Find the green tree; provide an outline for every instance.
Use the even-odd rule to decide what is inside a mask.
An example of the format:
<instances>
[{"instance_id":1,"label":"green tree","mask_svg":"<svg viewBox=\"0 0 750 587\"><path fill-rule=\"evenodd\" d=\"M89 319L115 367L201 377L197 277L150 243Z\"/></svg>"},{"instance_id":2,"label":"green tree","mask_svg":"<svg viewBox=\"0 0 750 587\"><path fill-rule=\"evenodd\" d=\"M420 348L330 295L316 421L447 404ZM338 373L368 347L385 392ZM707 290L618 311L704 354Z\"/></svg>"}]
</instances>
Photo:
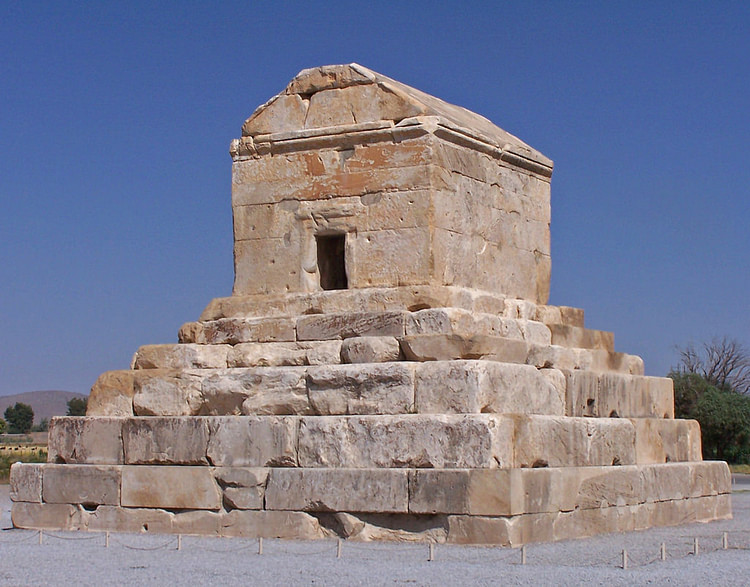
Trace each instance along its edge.
<instances>
[{"instance_id":1,"label":"green tree","mask_svg":"<svg viewBox=\"0 0 750 587\"><path fill-rule=\"evenodd\" d=\"M10 434L26 434L30 432L33 424L34 414L32 407L30 405L18 402L14 405L8 407L5 411L4 415L9 427Z\"/></svg>"},{"instance_id":2,"label":"green tree","mask_svg":"<svg viewBox=\"0 0 750 587\"><path fill-rule=\"evenodd\" d=\"M703 457L709 459L725 460L735 463L747 463L750 459L750 397L728 390L721 390L714 387L706 391L697 402L695 415L701 426L703 441Z\"/></svg>"},{"instance_id":3,"label":"green tree","mask_svg":"<svg viewBox=\"0 0 750 587\"><path fill-rule=\"evenodd\" d=\"M67 416L85 416L87 408L87 398L77 397L73 398L67 402Z\"/></svg>"},{"instance_id":4,"label":"green tree","mask_svg":"<svg viewBox=\"0 0 750 587\"><path fill-rule=\"evenodd\" d=\"M0 419L0 434L6 433L5 432L7 427L6 421L4 419Z\"/></svg>"},{"instance_id":5,"label":"green tree","mask_svg":"<svg viewBox=\"0 0 750 587\"><path fill-rule=\"evenodd\" d=\"M49 422L47 418L43 418L37 425L33 426L31 431L34 432L47 432L49 429Z\"/></svg>"}]
</instances>

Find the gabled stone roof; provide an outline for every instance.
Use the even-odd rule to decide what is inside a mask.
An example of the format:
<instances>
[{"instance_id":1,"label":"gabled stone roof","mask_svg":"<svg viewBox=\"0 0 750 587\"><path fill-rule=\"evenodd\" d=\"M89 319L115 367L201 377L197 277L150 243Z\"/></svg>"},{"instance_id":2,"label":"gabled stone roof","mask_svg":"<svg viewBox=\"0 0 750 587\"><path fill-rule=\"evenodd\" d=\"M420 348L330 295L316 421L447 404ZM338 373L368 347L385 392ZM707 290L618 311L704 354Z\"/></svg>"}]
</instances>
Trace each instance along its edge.
<instances>
[{"instance_id":1,"label":"gabled stone roof","mask_svg":"<svg viewBox=\"0 0 750 587\"><path fill-rule=\"evenodd\" d=\"M461 107L451 104L352 62L347 65L334 65L302 70L283 91L258 108L243 125L243 137L273 139L275 135L283 134L285 138L326 134L328 128L332 134L340 133L342 128L363 129L383 128L423 123L434 128L438 126L498 150L530 160L552 171L552 161L511 134L500 128L484 117Z\"/></svg>"}]
</instances>

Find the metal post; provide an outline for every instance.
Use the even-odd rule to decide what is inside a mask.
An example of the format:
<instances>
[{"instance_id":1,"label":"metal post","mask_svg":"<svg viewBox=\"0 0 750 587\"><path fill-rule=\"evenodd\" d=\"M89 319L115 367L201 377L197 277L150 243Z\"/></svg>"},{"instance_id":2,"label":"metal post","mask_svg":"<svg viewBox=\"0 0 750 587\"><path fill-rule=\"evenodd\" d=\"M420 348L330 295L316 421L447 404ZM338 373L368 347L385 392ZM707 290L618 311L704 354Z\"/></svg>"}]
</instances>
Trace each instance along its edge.
<instances>
[{"instance_id":1,"label":"metal post","mask_svg":"<svg viewBox=\"0 0 750 587\"><path fill-rule=\"evenodd\" d=\"M177 546L177 550L180 551L182 547L182 535L180 534L178 534Z\"/></svg>"},{"instance_id":2,"label":"metal post","mask_svg":"<svg viewBox=\"0 0 750 587\"><path fill-rule=\"evenodd\" d=\"M723 532L722 539L722 549L728 549L728 532Z\"/></svg>"},{"instance_id":3,"label":"metal post","mask_svg":"<svg viewBox=\"0 0 750 587\"><path fill-rule=\"evenodd\" d=\"M109 546L109 531L106 531L105 534L105 548L108 548Z\"/></svg>"},{"instance_id":4,"label":"metal post","mask_svg":"<svg viewBox=\"0 0 750 587\"><path fill-rule=\"evenodd\" d=\"M262 555L263 553L263 539L264 538L260 537L258 539L258 555Z\"/></svg>"},{"instance_id":5,"label":"metal post","mask_svg":"<svg viewBox=\"0 0 750 587\"><path fill-rule=\"evenodd\" d=\"M660 557L661 561L665 561L666 559L666 546L664 542L661 543L660 552Z\"/></svg>"},{"instance_id":6,"label":"metal post","mask_svg":"<svg viewBox=\"0 0 750 587\"><path fill-rule=\"evenodd\" d=\"M526 545L522 545L521 550L521 564L524 565L526 564Z\"/></svg>"},{"instance_id":7,"label":"metal post","mask_svg":"<svg viewBox=\"0 0 750 587\"><path fill-rule=\"evenodd\" d=\"M434 543L430 542L429 545L429 554L428 561L434 561Z\"/></svg>"},{"instance_id":8,"label":"metal post","mask_svg":"<svg viewBox=\"0 0 750 587\"><path fill-rule=\"evenodd\" d=\"M698 537L695 537L694 539L693 552L694 555L698 555L699 553L699 544Z\"/></svg>"},{"instance_id":9,"label":"metal post","mask_svg":"<svg viewBox=\"0 0 750 587\"><path fill-rule=\"evenodd\" d=\"M337 542L337 547L336 558L339 559L341 558L342 550L342 539L339 538Z\"/></svg>"},{"instance_id":10,"label":"metal post","mask_svg":"<svg viewBox=\"0 0 750 587\"><path fill-rule=\"evenodd\" d=\"M43 543L43 530L40 529L39 532L39 537L38 541L39 545L42 545Z\"/></svg>"},{"instance_id":11,"label":"metal post","mask_svg":"<svg viewBox=\"0 0 750 587\"><path fill-rule=\"evenodd\" d=\"M622 555L622 568L627 571L628 565L628 559L627 550L623 548Z\"/></svg>"}]
</instances>

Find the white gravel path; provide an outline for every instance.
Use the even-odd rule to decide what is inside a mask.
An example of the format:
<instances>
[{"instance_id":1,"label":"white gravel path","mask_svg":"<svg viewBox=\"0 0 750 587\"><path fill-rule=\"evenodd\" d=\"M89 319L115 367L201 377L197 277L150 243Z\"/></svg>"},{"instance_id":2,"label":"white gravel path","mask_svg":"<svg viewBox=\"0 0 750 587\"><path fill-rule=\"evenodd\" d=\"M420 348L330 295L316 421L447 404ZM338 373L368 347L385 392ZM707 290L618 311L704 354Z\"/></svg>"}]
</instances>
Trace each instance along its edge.
<instances>
[{"instance_id":1,"label":"white gravel path","mask_svg":"<svg viewBox=\"0 0 750 587\"><path fill-rule=\"evenodd\" d=\"M258 544L255 540L184 537L179 552L176 537L111 533L109 548L104 547L105 535L96 533L46 532L40 547L37 532L7 529L0 531L0 585L41 585L76 584L80 585L249 584L382 585L395 584L436 585L492 584L517 585L639 585L643 584L678 585L750 585L750 491L733 493L734 520L595 537L588 539L527 546L527 565L521 566L519 549L484 547L435 546L435 561L428 562L428 545L414 545L343 542L342 558L336 559L336 541L294 541L264 540L262 556L257 555ZM0 528L10 527L8 486L0 486ZM622 548L630 551L630 569L620 569ZM658 561L660 543L667 544L668 561ZM729 532L730 550L721 550L722 532ZM699 537L700 555L691 555L694 537Z\"/></svg>"}]
</instances>

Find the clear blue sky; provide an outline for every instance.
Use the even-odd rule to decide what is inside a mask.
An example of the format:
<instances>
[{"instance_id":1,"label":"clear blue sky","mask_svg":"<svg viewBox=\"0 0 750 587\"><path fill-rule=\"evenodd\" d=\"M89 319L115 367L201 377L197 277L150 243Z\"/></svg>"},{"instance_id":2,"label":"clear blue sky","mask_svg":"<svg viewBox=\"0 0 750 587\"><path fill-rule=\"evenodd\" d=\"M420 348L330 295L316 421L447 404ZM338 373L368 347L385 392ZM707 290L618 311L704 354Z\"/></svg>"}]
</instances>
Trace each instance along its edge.
<instances>
[{"instance_id":1,"label":"clear blue sky","mask_svg":"<svg viewBox=\"0 0 750 587\"><path fill-rule=\"evenodd\" d=\"M479 112L552 158L552 303L583 307L589 327L614 331L617 349L643 356L649 374L665 374L676 361L675 345L728 334L749 346L750 176L750 2L435 2L248 2L244 3L152 2L0 2L0 395L48 388L86 392L101 371L126 367L140 344L174 342L181 323L196 319L211 298L231 294L232 242L229 145L255 107L282 89L299 70L313 66L354 61L451 102Z\"/></svg>"}]
</instances>

